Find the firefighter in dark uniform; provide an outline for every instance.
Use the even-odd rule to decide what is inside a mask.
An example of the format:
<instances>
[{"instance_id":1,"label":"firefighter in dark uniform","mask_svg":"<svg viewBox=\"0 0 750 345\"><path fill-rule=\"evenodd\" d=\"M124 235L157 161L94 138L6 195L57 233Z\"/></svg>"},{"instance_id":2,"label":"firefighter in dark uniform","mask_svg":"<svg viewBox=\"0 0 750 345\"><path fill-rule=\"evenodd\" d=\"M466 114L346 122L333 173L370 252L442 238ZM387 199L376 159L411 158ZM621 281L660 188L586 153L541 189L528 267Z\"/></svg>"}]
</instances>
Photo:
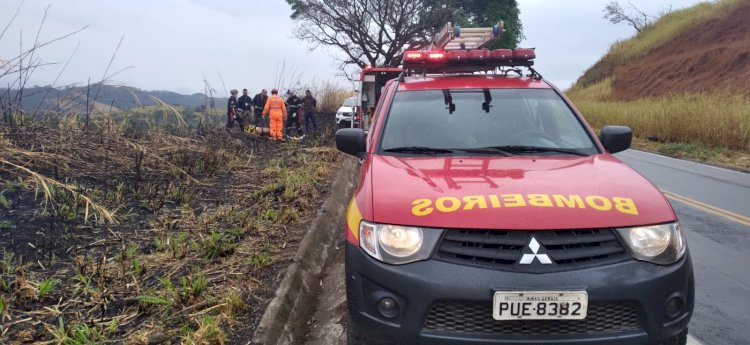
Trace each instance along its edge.
<instances>
[{"instance_id":1,"label":"firefighter in dark uniform","mask_svg":"<svg viewBox=\"0 0 750 345\"><path fill-rule=\"evenodd\" d=\"M264 122L266 120L262 114L264 108L268 99L267 91L266 89L262 89L261 93L255 95L253 99L253 103L255 108L255 125L261 127L268 127L268 124Z\"/></svg>"},{"instance_id":2,"label":"firefighter in dark uniform","mask_svg":"<svg viewBox=\"0 0 750 345\"><path fill-rule=\"evenodd\" d=\"M238 90L234 89L230 91L231 95L228 100L227 107L227 113L228 121L226 126L228 132L234 125L235 121L237 121L242 131L244 131L244 122L242 118L238 114L238 105L237 98Z\"/></svg>"},{"instance_id":3,"label":"firefighter in dark uniform","mask_svg":"<svg viewBox=\"0 0 750 345\"><path fill-rule=\"evenodd\" d=\"M301 130L299 111L302 101L291 89L287 93L288 97L286 101L288 111L288 115L285 122L285 131L286 137L291 137L292 133L292 126L294 126L298 136Z\"/></svg>"},{"instance_id":4,"label":"firefighter in dark uniform","mask_svg":"<svg viewBox=\"0 0 750 345\"><path fill-rule=\"evenodd\" d=\"M250 123L255 123L252 109L253 107L253 102L252 98L248 94L247 89L243 89L243 95L239 97L237 106L239 111L239 117L241 117L244 125L245 122Z\"/></svg>"}]
</instances>

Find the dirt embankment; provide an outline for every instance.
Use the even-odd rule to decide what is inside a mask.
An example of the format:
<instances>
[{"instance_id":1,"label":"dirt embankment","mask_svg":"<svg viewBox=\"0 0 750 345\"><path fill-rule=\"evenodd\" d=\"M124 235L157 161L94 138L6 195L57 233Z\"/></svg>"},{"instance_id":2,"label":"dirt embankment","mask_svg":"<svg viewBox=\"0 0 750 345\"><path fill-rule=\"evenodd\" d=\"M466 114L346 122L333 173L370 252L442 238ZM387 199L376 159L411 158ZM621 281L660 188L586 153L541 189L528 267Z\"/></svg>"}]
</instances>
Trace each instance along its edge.
<instances>
[{"instance_id":1,"label":"dirt embankment","mask_svg":"<svg viewBox=\"0 0 750 345\"><path fill-rule=\"evenodd\" d=\"M613 95L616 99L629 100L647 97L657 97L673 94L727 91L734 94L750 95L750 0L728 11L693 25L672 39L653 49L633 62L614 68Z\"/></svg>"}]
</instances>

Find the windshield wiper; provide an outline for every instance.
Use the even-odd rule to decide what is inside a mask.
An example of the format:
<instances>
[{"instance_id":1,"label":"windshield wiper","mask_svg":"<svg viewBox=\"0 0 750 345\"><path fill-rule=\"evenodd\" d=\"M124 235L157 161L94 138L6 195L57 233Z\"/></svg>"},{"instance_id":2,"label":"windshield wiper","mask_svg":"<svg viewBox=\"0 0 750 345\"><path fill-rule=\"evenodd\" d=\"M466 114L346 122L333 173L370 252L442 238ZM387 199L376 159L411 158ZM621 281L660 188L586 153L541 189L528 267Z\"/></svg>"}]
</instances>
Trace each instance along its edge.
<instances>
[{"instance_id":1,"label":"windshield wiper","mask_svg":"<svg viewBox=\"0 0 750 345\"><path fill-rule=\"evenodd\" d=\"M405 147L399 147L382 150L386 152L399 153L412 153L433 154L440 154L453 153L454 151L449 149L437 148L417 146L409 146Z\"/></svg>"},{"instance_id":2,"label":"windshield wiper","mask_svg":"<svg viewBox=\"0 0 750 345\"><path fill-rule=\"evenodd\" d=\"M468 153L493 154L499 154L506 157L513 156L513 154L509 152L506 151L500 147L482 147L478 148L465 148L455 149L458 150L463 151Z\"/></svg>"},{"instance_id":3,"label":"windshield wiper","mask_svg":"<svg viewBox=\"0 0 750 345\"><path fill-rule=\"evenodd\" d=\"M501 150L507 153L523 153L546 152L553 152L569 154L581 156L589 156L589 154L578 151L579 150L564 148L557 148L547 147L533 146L511 145L506 146L497 146L482 148L487 149Z\"/></svg>"}]
</instances>

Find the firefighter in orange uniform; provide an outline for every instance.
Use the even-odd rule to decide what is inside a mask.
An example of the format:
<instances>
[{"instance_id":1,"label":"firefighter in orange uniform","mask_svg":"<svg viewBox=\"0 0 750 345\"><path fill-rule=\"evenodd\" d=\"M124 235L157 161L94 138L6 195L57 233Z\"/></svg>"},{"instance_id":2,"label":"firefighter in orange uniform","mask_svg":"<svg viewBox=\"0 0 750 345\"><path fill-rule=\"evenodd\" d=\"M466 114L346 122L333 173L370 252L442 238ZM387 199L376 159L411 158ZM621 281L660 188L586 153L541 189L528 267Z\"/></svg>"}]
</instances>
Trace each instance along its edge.
<instances>
[{"instance_id":1,"label":"firefighter in orange uniform","mask_svg":"<svg viewBox=\"0 0 750 345\"><path fill-rule=\"evenodd\" d=\"M270 118L270 135L273 140L283 140L282 131L284 118L287 116L287 110L283 99L278 96L278 91L275 87L271 92L273 94L269 97L263 110L263 116Z\"/></svg>"}]
</instances>

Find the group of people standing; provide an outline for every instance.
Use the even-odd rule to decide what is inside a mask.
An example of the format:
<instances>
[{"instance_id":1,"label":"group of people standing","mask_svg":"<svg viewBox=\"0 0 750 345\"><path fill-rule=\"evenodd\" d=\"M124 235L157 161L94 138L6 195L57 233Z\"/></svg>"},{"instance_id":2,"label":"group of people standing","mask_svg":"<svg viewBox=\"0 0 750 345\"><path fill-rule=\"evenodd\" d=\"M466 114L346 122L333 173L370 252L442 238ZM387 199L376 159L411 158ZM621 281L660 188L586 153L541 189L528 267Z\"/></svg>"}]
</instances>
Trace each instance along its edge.
<instances>
[{"instance_id":1,"label":"group of people standing","mask_svg":"<svg viewBox=\"0 0 750 345\"><path fill-rule=\"evenodd\" d=\"M296 129L298 135L301 131L302 120L304 116L304 132L308 134L311 130L317 130L317 121L316 117L317 101L312 95L310 90L305 90L305 96L300 98L291 90L287 91L287 101L283 100L278 94L278 90L273 88L269 97L266 88L251 98L248 94L247 89L243 89L243 95L237 98L238 91L234 89L230 91L227 107L227 131L234 127L235 121L244 133L246 126L246 122L250 122L256 127L268 127L272 140L284 140L283 129L286 129L286 136L291 136L292 126Z\"/></svg>"}]
</instances>

